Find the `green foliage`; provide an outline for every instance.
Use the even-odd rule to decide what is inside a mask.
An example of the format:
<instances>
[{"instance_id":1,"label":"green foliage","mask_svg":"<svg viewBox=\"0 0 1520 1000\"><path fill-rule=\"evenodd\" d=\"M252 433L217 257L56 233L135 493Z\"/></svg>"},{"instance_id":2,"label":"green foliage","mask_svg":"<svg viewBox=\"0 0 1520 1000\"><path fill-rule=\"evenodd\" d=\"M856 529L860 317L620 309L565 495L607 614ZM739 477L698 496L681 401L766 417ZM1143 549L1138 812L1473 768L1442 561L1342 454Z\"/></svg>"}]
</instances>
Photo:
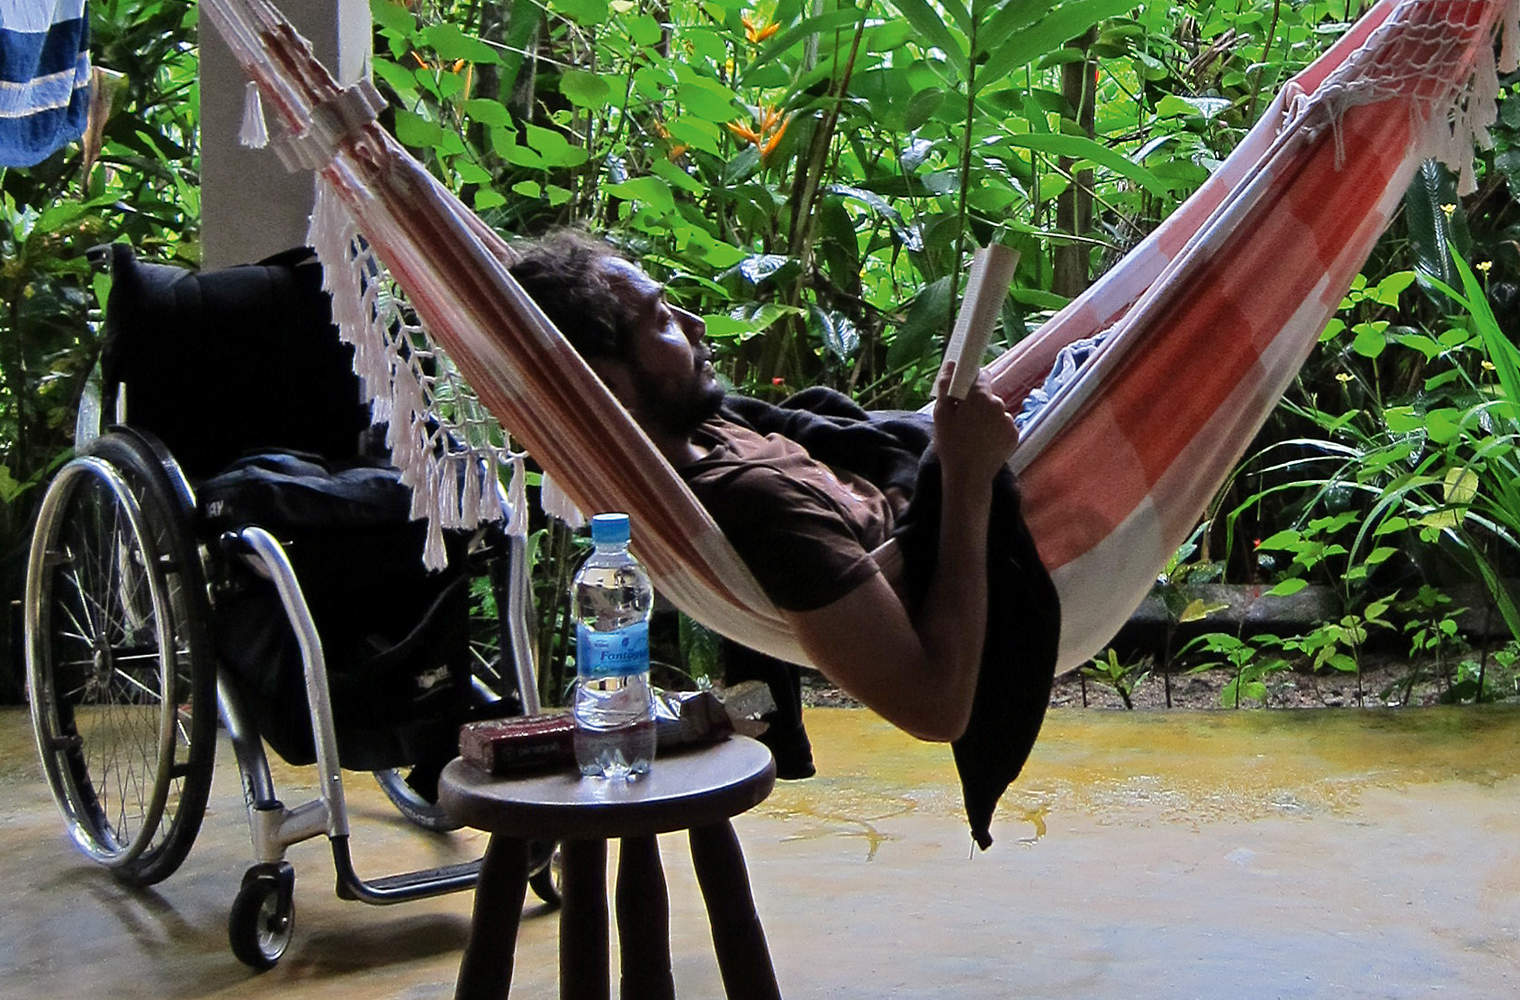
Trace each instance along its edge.
<instances>
[{"instance_id":1,"label":"green foliage","mask_svg":"<svg viewBox=\"0 0 1520 1000\"><path fill-rule=\"evenodd\" d=\"M19 594L22 565L40 485L71 450L77 400L99 348L99 327L106 283L89 265L85 251L98 244L123 239L151 254L194 261L199 210L196 137L196 56L192 42L195 5L188 0L103 0L90 5L93 63L104 72L101 88L110 94L110 112L85 143L73 144L30 169L0 168L0 457L0 585L7 596ZM6 700L6 672L0 669L0 701Z\"/></svg>"},{"instance_id":2,"label":"green foliage","mask_svg":"<svg viewBox=\"0 0 1520 1000\"><path fill-rule=\"evenodd\" d=\"M374 72L398 105L396 132L493 225L520 234L567 222L607 231L670 283L672 294L708 319L722 364L737 386L763 395L821 382L849 391L871 406L920 403L935 368L965 262L975 245L1001 240L1023 251L1017 291L1004 311L1002 345L1023 337L1025 324L1066 300L1052 286L1056 250L1080 246L1089 276L1136 242L1202 181L1252 123L1259 93L1318 53L1344 5L1251 3L1227 12L1104 0L898 1L889 7L839 0L649 4L633 0L575 0L497 9L466 2L409 4L371 0L379 30ZM1071 61L1091 60L1097 120L1086 130L1061 73ZM1057 224L1057 201L1075 183L1098 209L1098 220L1075 231Z\"/></svg>"},{"instance_id":3,"label":"green foliage","mask_svg":"<svg viewBox=\"0 0 1520 1000\"><path fill-rule=\"evenodd\" d=\"M491 225L517 236L568 223L606 232L667 284L674 299L706 318L721 370L737 388L764 396L827 383L874 407L920 404L933 376L972 248L1000 241L1022 253L993 351L1015 342L1144 237L1207 178L1267 107L1272 93L1342 33L1356 8L1338 0L1250 0L1224 5L1095 0L685 0L658 4L642 0L374 0L374 78L390 100L394 133ZM1459 199L1444 168L1422 169L1401 214L1201 535L1170 565L1161 592L1174 626L1209 612L1196 587L1217 578L1271 581L1280 595L1318 579L1340 587L1352 619L1297 651L1331 670L1356 652L1374 602L1444 584L1453 572L1483 581L1518 636L1520 616L1505 581L1520 572L1520 471L1515 454L1520 378L1506 322L1520 303L1520 216L1509 187L1520 180L1520 106L1504 83L1493 149L1479 155L1477 193ZM120 75L93 163L76 147L31 170L0 173L0 490L6 550L16 552L47 470L67 452L74 400L96 351L103 285L83 260L87 246L124 238L149 255L193 264L198 256L195 6L187 0L101 0L91 6L95 62ZM551 533L538 540L541 663L565 657L564 604L552 591L574 543ZM1212 651L1238 675L1231 701L1253 701L1281 652ZM1446 626L1406 633L1425 649Z\"/></svg>"},{"instance_id":4,"label":"green foliage","mask_svg":"<svg viewBox=\"0 0 1520 1000\"><path fill-rule=\"evenodd\" d=\"M1121 662L1116 651L1110 648L1105 653L1081 668L1083 677L1095 680L1111 688L1121 700L1126 710L1134 710L1133 693L1150 676L1150 669L1142 663Z\"/></svg>"},{"instance_id":5,"label":"green foliage","mask_svg":"<svg viewBox=\"0 0 1520 1000\"><path fill-rule=\"evenodd\" d=\"M1251 700L1265 706L1268 696L1267 680L1271 675L1291 668L1290 660L1273 651L1282 644L1276 637L1264 636L1248 639L1220 632L1214 632L1199 636L1184 646L1182 652L1198 651L1201 659L1189 672L1198 673L1219 668L1230 670L1232 677L1220 691L1220 706L1236 709L1242 708L1242 700Z\"/></svg>"}]
</instances>

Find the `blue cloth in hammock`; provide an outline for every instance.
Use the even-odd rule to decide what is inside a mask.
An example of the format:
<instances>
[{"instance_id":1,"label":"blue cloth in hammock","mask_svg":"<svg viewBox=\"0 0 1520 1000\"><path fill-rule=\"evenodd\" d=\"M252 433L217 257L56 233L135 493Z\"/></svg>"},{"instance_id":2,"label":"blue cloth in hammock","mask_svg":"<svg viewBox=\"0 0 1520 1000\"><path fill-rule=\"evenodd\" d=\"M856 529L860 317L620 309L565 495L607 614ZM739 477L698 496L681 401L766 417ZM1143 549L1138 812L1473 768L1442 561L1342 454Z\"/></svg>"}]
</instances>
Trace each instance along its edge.
<instances>
[{"instance_id":1,"label":"blue cloth in hammock","mask_svg":"<svg viewBox=\"0 0 1520 1000\"><path fill-rule=\"evenodd\" d=\"M1082 367L1108 338L1110 330L1106 329L1091 337L1075 341L1060 350L1050 373L1041 385L1031 390L1021 405L1020 411L1015 417L1015 426L1022 437L1031 423L1058 394L1075 381Z\"/></svg>"},{"instance_id":2,"label":"blue cloth in hammock","mask_svg":"<svg viewBox=\"0 0 1520 1000\"><path fill-rule=\"evenodd\" d=\"M88 51L88 21L83 0L0 0L0 166L32 167L84 132L88 115L90 94L90 65Z\"/></svg>"}]
</instances>

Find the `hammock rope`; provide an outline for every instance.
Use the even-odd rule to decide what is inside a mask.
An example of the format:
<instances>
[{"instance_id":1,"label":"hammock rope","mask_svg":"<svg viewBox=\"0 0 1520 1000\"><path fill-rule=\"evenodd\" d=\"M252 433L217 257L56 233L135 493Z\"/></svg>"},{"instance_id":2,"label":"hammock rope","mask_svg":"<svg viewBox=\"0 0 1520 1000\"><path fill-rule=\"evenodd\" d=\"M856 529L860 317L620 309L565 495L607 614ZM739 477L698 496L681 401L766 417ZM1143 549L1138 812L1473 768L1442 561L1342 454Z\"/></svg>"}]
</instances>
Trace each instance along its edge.
<instances>
[{"instance_id":1,"label":"hammock rope","mask_svg":"<svg viewBox=\"0 0 1520 1000\"><path fill-rule=\"evenodd\" d=\"M1472 143L1486 145L1496 113L1497 72L1514 70L1520 43L1520 0L1382 0L1320 59L1289 82L1241 145L1195 194L1112 270L1043 327L988 366L995 390L1012 409L1045 378L1062 347L1109 330L1097 352L1031 425L1012 459L1024 485L1025 517L1062 598L1060 667L1074 667L1101 649L1149 589L1296 373L1392 215L1421 159L1441 157L1470 187ZM757 649L800 663L807 657L717 527L636 424L510 277L511 249L374 123L369 94L340 90L280 14L262 0L206 0L204 6L287 136L270 140L288 163L317 169L321 194L311 236L327 270L340 329L367 353L359 364L376 418L390 420L395 460L421 497L418 508L443 523L466 523L489 507L472 485L479 470L511 467L513 496L521 496L521 445L544 466L575 508L628 510L640 524L637 548L665 595L693 617ZM493 415L513 431L510 440L481 415Z\"/></svg>"}]
</instances>

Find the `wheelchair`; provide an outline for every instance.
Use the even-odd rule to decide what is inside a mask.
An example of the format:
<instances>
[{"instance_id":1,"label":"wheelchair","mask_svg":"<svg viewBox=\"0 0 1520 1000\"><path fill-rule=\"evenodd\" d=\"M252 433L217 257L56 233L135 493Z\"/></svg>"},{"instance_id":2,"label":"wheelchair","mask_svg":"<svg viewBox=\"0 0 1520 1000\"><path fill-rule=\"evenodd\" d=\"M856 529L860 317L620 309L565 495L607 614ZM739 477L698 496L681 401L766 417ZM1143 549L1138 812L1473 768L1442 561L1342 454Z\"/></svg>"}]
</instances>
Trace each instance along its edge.
<instances>
[{"instance_id":1,"label":"wheelchair","mask_svg":"<svg viewBox=\"0 0 1520 1000\"><path fill-rule=\"evenodd\" d=\"M424 526L409 519L410 494L393 470L358 446L370 429L348 347L338 341L315 257L300 249L248 266L200 274L139 262L126 245L101 248L113 273L101 362L79 410L76 455L57 471L41 504L26 575L23 635L31 718L46 779L76 847L128 885L147 886L172 875L191 849L206 810L219 718L236 756L255 855L230 910L228 938L236 957L258 970L274 966L290 943L294 924L294 870L284 856L289 845L324 834L330 843L340 897L379 905L473 888L481 862L362 879L352 863L342 769L372 771L401 814L428 831L453 828L436 804L437 771L454 755L461 721L539 710L526 624L530 598L523 543L495 526L448 536L449 569L430 575L420 566ZM290 806L277 797L264 743L289 763L317 765L318 798ZM558 903L552 844L536 848L532 887L545 902Z\"/></svg>"}]
</instances>

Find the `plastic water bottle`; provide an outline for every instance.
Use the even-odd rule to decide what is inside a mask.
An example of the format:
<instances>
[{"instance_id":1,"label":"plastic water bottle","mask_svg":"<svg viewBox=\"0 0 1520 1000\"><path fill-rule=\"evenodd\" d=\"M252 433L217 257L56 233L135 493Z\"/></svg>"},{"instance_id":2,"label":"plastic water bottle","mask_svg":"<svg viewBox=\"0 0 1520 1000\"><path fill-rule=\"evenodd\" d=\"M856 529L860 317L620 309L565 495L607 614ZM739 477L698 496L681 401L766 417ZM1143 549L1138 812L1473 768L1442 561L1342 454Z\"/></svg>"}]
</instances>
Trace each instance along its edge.
<instances>
[{"instance_id":1,"label":"plastic water bottle","mask_svg":"<svg viewBox=\"0 0 1520 1000\"><path fill-rule=\"evenodd\" d=\"M649 672L648 630L654 594L645 569L629 552L630 526L626 513L594 515L590 526L595 549L582 565L572 581L573 612L577 623L577 680L571 708L576 726L574 741L578 765L582 775L631 779L648 772L656 748Z\"/></svg>"}]
</instances>

